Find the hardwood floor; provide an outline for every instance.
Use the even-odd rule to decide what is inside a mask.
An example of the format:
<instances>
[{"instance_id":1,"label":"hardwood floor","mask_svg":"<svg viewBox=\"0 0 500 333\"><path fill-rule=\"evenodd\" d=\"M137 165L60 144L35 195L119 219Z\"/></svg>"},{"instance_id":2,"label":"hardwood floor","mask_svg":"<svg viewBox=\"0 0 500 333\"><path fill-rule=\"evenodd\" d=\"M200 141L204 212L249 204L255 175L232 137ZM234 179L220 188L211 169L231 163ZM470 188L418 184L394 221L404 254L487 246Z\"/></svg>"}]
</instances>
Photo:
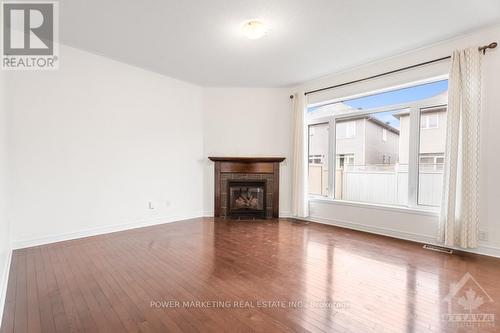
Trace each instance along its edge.
<instances>
[{"instance_id":1,"label":"hardwood floor","mask_svg":"<svg viewBox=\"0 0 500 333\"><path fill-rule=\"evenodd\" d=\"M13 255L1 332L248 332L252 331L271 332L488 332L500 331L500 259L461 253L450 255L424 250L420 244L325 225L282 219L259 221L230 221L207 218L167 224L18 250ZM489 322L457 322L457 316L442 320L445 313L467 313L488 314L497 316L496 328ZM450 290L450 284L461 280L460 288L451 300L451 310L445 300Z\"/></svg>"}]
</instances>

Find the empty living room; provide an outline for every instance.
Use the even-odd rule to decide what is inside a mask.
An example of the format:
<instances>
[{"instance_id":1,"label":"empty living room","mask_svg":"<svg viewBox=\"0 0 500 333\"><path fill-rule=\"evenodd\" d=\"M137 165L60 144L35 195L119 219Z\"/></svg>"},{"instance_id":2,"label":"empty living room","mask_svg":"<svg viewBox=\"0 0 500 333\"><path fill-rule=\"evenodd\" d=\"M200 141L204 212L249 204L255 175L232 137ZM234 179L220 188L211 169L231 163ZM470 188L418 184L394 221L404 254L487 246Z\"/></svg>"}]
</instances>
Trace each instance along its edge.
<instances>
[{"instance_id":1,"label":"empty living room","mask_svg":"<svg viewBox=\"0 0 500 333\"><path fill-rule=\"evenodd\" d=\"M500 332L500 0L379 0L266 0L147 0L0 0L0 332L218 332L329 332L341 333Z\"/></svg>"}]
</instances>

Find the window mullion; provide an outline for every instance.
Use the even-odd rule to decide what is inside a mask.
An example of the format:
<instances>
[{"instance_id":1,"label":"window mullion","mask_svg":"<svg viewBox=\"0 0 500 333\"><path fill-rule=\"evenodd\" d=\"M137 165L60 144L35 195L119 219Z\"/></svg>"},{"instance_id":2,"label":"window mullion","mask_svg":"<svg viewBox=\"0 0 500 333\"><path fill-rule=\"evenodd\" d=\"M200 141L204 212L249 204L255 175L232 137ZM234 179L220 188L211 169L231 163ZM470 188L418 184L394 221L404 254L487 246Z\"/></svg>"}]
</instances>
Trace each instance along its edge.
<instances>
[{"instance_id":1,"label":"window mullion","mask_svg":"<svg viewBox=\"0 0 500 333\"><path fill-rule=\"evenodd\" d=\"M336 161L336 126L335 117L331 117L329 120L329 130L328 153L328 166L329 164L328 173L328 197L335 198L335 189L336 183L335 185Z\"/></svg>"},{"instance_id":2,"label":"window mullion","mask_svg":"<svg viewBox=\"0 0 500 333\"><path fill-rule=\"evenodd\" d=\"M412 107L410 110L410 125L409 142L408 175L408 206L415 209L418 205L417 201L418 191L418 176L419 150L420 138L419 140L420 132L420 107Z\"/></svg>"}]
</instances>

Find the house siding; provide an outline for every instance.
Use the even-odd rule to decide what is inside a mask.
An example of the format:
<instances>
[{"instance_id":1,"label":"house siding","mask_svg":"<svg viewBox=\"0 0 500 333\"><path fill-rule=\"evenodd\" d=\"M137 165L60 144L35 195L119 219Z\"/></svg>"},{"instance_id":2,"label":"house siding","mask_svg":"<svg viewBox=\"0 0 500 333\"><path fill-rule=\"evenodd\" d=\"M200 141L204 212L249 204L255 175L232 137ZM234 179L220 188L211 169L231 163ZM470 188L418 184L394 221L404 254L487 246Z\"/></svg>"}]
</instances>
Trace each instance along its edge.
<instances>
[{"instance_id":1,"label":"house siding","mask_svg":"<svg viewBox=\"0 0 500 333\"><path fill-rule=\"evenodd\" d=\"M366 121L365 140L365 164L389 164L393 164L398 161L398 157L399 135L391 131L387 130L387 141L383 141L383 127L368 120Z\"/></svg>"}]
</instances>

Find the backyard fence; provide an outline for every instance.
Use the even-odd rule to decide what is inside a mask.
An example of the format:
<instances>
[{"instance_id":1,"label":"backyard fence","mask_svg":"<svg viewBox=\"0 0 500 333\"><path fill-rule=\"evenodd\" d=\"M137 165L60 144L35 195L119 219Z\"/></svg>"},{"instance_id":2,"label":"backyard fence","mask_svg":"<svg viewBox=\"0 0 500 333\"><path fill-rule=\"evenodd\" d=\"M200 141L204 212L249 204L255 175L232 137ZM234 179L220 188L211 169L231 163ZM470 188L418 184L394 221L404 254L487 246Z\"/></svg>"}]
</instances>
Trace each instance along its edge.
<instances>
[{"instance_id":1,"label":"backyard fence","mask_svg":"<svg viewBox=\"0 0 500 333\"><path fill-rule=\"evenodd\" d=\"M335 174L335 198L343 200L392 205L408 205L408 165L397 164L395 165L377 165L355 166L347 166L343 168L337 168ZM442 165L420 165L419 179L418 204L429 206L439 206L441 198L441 188L443 177L443 173L440 169ZM328 196L328 169L321 164L309 164L309 194Z\"/></svg>"}]
</instances>

